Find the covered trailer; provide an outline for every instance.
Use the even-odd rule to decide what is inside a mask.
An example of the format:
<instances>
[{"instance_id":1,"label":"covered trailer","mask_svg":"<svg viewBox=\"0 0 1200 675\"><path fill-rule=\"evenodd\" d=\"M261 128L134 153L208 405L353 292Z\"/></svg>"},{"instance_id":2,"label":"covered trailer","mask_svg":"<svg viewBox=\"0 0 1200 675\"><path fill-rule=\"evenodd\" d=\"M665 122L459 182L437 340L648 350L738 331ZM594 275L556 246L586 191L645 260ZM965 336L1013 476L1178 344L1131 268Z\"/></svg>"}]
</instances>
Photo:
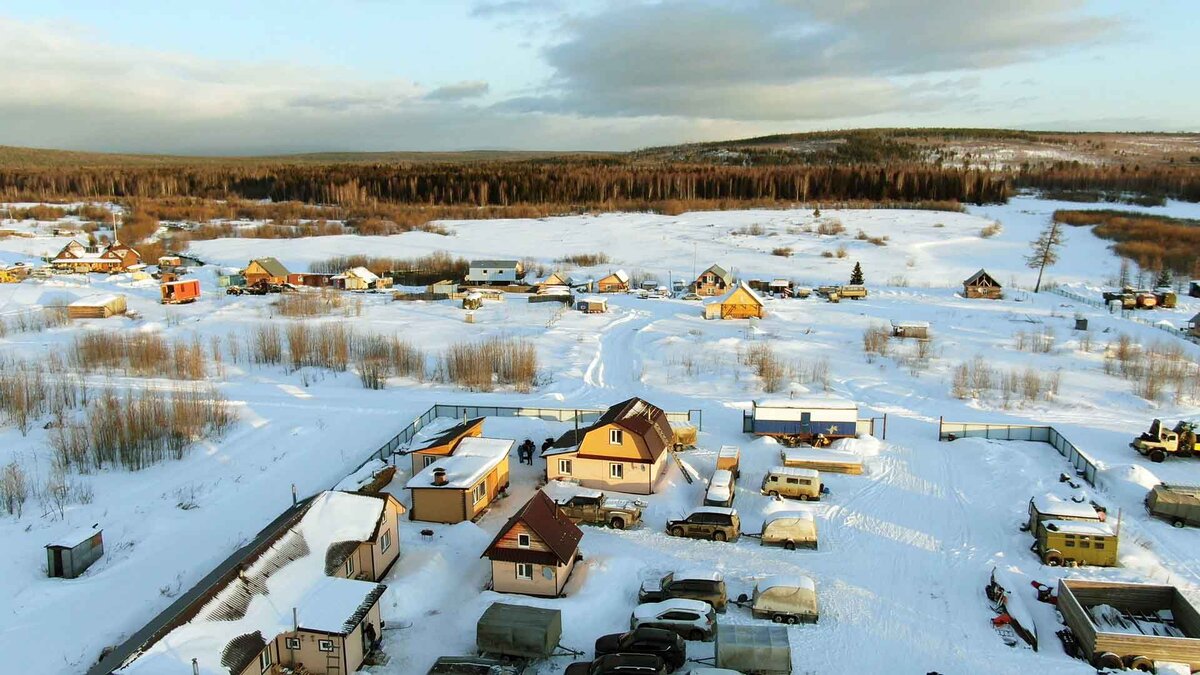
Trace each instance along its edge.
<instances>
[{"instance_id":1,"label":"covered trailer","mask_svg":"<svg viewBox=\"0 0 1200 675\"><path fill-rule=\"evenodd\" d=\"M1148 511L1152 515L1166 520L1176 527L1191 526L1200 526L1200 486L1173 485L1164 483L1156 486L1148 493L1145 502Z\"/></svg>"},{"instance_id":2,"label":"covered trailer","mask_svg":"<svg viewBox=\"0 0 1200 675\"><path fill-rule=\"evenodd\" d=\"M751 434L775 437L788 444L808 443L822 445L839 438L856 437L858 421L858 408L854 402L836 398L815 399L779 399L755 401L751 410L744 413L743 430Z\"/></svg>"},{"instance_id":3,"label":"covered trailer","mask_svg":"<svg viewBox=\"0 0 1200 675\"><path fill-rule=\"evenodd\" d=\"M801 575L781 575L767 577L756 583L752 597L740 596L739 603L748 604L754 617L758 619L768 619L780 624L817 623L819 616L819 610L815 582L809 577Z\"/></svg>"},{"instance_id":4,"label":"covered trailer","mask_svg":"<svg viewBox=\"0 0 1200 675\"><path fill-rule=\"evenodd\" d=\"M788 632L784 626L768 626L725 624L717 632L715 648L715 665L719 668L731 669L746 675L790 675L792 671L792 662Z\"/></svg>"},{"instance_id":5,"label":"covered trailer","mask_svg":"<svg viewBox=\"0 0 1200 675\"><path fill-rule=\"evenodd\" d=\"M814 517L810 512L797 512L778 512L768 515L764 521L762 533L758 535L762 545L777 545L789 550L793 550L798 547L817 549L818 545L817 529Z\"/></svg>"},{"instance_id":6,"label":"covered trailer","mask_svg":"<svg viewBox=\"0 0 1200 675\"><path fill-rule=\"evenodd\" d=\"M545 658L551 656L557 649L562 634L561 615L559 610L496 602L489 606L477 622L477 648L481 654L525 658Z\"/></svg>"}]
</instances>

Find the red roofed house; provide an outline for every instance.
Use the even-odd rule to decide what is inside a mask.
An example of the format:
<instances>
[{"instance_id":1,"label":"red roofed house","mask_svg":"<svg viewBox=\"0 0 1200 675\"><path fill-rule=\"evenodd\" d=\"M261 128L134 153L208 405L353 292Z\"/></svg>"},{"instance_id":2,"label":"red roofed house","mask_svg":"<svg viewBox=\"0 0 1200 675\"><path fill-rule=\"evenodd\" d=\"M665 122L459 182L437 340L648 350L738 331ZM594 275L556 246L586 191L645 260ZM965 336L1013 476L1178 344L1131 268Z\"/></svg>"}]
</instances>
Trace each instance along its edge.
<instances>
[{"instance_id":1,"label":"red roofed house","mask_svg":"<svg viewBox=\"0 0 1200 675\"><path fill-rule=\"evenodd\" d=\"M104 272L111 273L124 271L140 263L140 255L132 248L119 242L102 246L87 246L73 239L50 261L53 267L79 273L96 272Z\"/></svg>"},{"instance_id":2,"label":"red roofed house","mask_svg":"<svg viewBox=\"0 0 1200 675\"><path fill-rule=\"evenodd\" d=\"M490 559L492 567L493 589L498 592L515 593L546 597L560 597L577 560L582 531L541 491L537 491L532 498L510 518L481 556Z\"/></svg>"},{"instance_id":3,"label":"red roofed house","mask_svg":"<svg viewBox=\"0 0 1200 675\"><path fill-rule=\"evenodd\" d=\"M588 488L642 494L651 494L668 458L668 452L674 447L674 434L664 410L636 397L611 406L592 426L567 432L542 453L547 462L546 475L548 480L562 479L573 480Z\"/></svg>"}]
</instances>

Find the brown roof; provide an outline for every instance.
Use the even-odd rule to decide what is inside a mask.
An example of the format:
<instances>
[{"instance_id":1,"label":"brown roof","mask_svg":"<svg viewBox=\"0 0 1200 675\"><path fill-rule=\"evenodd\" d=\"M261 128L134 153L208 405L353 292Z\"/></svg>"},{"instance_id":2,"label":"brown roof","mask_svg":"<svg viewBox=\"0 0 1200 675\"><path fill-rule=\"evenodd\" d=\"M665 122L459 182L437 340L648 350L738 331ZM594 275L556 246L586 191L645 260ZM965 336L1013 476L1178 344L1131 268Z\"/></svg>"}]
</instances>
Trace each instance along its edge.
<instances>
[{"instance_id":1,"label":"brown roof","mask_svg":"<svg viewBox=\"0 0 1200 675\"><path fill-rule=\"evenodd\" d=\"M449 428L437 436L424 443L421 447L410 450L409 452L416 452L449 443L458 437L467 433L476 425L483 422L485 418L481 417L477 417L469 420L465 420Z\"/></svg>"},{"instance_id":2,"label":"brown roof","mask_svg":"<svg viewBox=\"0 0 1200 675\"><path fill-rule=\"evenodd\" d=\"M999 287L1000 285L995 279L983 269L981 269L963 282L965 286L979 286L977 285Z\"/></svg>"},{"instance_id":3,"label":"brown roof","mask_svg":"<svg viewBox=\"0 0 1200 675\"><path fill-rule=\"evenodd\" d=\"M665 412L660 408L638 397L634 397L611 406L595 423L577 433L573 430L560 437L554 444L555 449L577 445L581 442L584 435L605 426L614 425L643 438L650 456L650 462L657 461L661 454L674 443L674 435Z\"/></svg>"},{"instance_id":4,"label":"brown roof","mask_svg":"<svg viewBox=\"0 0 1200 675\"><path fill-rule=\"evenodd\" d=\"M524 562L551 565L568 563L574 557L583 533L549 498L545 493L540 490L512 516L480 557L509 562ZM498 546L499 542L519 522L523 523L551 549L549 552Z\"/></svg>"},{"instance_id":5,"label":"brown roof","mask_svg":"<svg viewBox=\"0 0 1200 675\"><path fill-rule=\"evenodd\" d=\"M250 665L266 647L266 643L260 631L241 635L230 641L223 650L221 662L223 667L227 668L229 672L235 674L240 673Z\"/></svg>"}]
</instances>

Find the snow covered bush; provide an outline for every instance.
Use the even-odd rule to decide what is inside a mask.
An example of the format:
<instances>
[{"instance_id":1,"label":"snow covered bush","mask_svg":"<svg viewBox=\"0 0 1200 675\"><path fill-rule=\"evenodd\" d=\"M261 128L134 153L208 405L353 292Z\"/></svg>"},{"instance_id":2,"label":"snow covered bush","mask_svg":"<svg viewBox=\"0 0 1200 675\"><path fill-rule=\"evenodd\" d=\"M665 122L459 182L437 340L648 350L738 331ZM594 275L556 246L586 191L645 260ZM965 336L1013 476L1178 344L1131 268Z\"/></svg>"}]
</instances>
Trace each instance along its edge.
<instances>
[{"instance_id":1,"label":"snow covered bush","mask_svg":"<svg viewBox=\"0 0 1200 675\"><path fill-rule=\"evenodd\" d=\"M439 365L439 374L446 381L476 391L492 391L497 386L511 386L521 393L531 391L537 382L538 368L537 353L533 344L523 339L496 337L483 341L458 343L451 346L443 356Z\"/></svg>"}]
</instances>

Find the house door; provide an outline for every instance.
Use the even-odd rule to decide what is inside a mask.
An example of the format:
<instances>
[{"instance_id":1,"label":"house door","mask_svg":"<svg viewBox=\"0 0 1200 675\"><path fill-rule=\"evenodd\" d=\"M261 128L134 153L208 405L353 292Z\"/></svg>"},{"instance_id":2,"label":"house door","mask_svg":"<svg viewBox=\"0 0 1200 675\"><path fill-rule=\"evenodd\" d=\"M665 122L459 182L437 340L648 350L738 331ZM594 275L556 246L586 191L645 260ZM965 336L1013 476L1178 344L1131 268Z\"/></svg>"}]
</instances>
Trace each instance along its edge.
<instances>
[{"instance_id":1,"label":"house door","mask_svg":"<svg viewBox=\"0 0 1200 675\"><path fill-rule=\"evenodd\" d=\"M803 412L801 415L801 433L811 433L811 413L807 412Z\"/></svg>"},{"instance_id":2,"label":"house door","mask_svg":"<svg viewBox=\"0 0 1200 675\"><path fill-rule=\"evenodd\" d=\"M63 569L62 552L61 550L55 550L53 557L53 577L63 577L64 575Z\"/></svg>"}]
</instances>

